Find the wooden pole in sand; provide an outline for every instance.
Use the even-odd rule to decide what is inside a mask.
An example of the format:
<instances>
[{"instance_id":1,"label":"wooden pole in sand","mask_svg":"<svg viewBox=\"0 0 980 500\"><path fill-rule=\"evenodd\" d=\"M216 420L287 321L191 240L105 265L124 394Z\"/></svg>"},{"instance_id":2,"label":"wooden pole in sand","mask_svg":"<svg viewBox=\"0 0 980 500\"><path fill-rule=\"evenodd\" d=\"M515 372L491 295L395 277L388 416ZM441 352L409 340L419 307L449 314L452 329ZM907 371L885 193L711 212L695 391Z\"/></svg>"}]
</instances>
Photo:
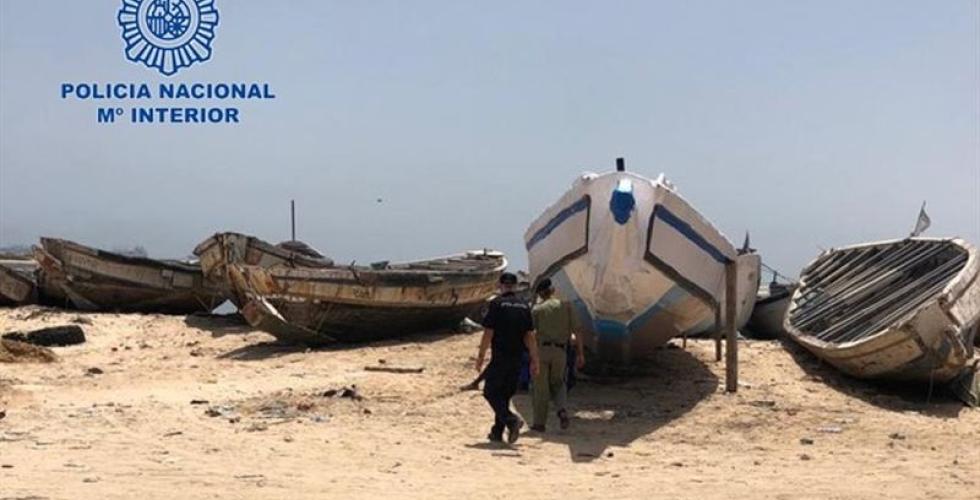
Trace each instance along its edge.
<instances>
[{"instance_id":1,"label":"wooden pole in sand","mask_svg":"<svg viewBox=\"0 0 980 500\"><path fill-rule=\"evenodd\" d=\"M722 334L723 330L722 315L722 309L724 305L717 302L714 309L715 321L715 329L713 333L713 337L715 342L715 361L719 363L722 359Z\"/></svg>"},{"instance_id":2,"label":"wooden pole in sand","mask_svg":"<svg viewBox=\"0 0 980 500\"><path fill-rule=\"evenodd\" d=\"M727 263L725 267L726 273L725 314L726 352L726 391L730 393L737 393L738 383L738 365L736 312L736 290L737 270L736 263L733 259Z\"/></svg>"},{"instance_id":3,"label":"wooden pole in sand","mask_svg":"<svg viewBox=\"0 0 980 500\"><path fill-rule=\"evenodd\" d=\"M295 200L291 200L291 242L296 240L295 205Z\"/></svg>"}]
</instances>

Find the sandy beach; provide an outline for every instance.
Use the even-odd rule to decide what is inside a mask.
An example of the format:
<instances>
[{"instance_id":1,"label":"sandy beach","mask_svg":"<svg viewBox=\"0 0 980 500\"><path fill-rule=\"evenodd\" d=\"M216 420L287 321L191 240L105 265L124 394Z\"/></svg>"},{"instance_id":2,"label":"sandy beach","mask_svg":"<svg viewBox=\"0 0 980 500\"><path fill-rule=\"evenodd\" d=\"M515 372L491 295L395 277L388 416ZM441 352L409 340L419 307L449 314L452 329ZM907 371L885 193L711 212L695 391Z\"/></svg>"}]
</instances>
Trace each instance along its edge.
<instances>
[{"instance_id":1,"label":"sandy beach","mask_svg":"<svg viewBox=\"0 0 980 500\"><path fill-rule=\"evenodd\" d=\"M884 387L846 379L799 349L773 341L742 341L740 390L734 395L724 394L724 363L715 363L712 341L690 340L685 351L679 338L658 353L640 376L580 382L570 394L574 419L570 430L524 435L514 447L491 445L484 440L492 416L480 394L456 389L474 375L472 365L479 333L442 334L312 351L273 343L273 338L226 317L90 314L31 307L0 310L0 332L78 323L89 337L84 344L54 349L60 359L56 363L0 363L0 499L155 498L679 498L979 498L980 415L937 389ZM391 373L365 370L369 367L423 368L422 373ZM528 395L519 395L514 402L521 414L530 415Z\"/></svg>"}]
</instances>

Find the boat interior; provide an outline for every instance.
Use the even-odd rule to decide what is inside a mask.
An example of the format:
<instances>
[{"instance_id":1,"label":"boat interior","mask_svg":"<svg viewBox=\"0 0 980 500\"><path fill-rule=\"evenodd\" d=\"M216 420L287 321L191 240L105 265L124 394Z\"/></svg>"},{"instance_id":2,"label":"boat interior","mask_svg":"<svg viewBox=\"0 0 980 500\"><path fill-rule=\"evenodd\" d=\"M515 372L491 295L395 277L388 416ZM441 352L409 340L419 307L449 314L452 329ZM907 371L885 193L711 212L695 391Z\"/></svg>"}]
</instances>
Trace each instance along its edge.
<instances>
[{"instance_id":1,"label":"boat interior","mask_svg":"<svg viewBox=\"0 0 980 500\"><path fill-rule=\"evenodd\" d=\"M950 240L908 240L858 247L828 252L805 269L801 276L801 290L789 312L790 324L804 334L826 342L838 344L857 341L868 338L936 296L964 268L969 256L967 250Z\"/></svg>"}]
</instances>

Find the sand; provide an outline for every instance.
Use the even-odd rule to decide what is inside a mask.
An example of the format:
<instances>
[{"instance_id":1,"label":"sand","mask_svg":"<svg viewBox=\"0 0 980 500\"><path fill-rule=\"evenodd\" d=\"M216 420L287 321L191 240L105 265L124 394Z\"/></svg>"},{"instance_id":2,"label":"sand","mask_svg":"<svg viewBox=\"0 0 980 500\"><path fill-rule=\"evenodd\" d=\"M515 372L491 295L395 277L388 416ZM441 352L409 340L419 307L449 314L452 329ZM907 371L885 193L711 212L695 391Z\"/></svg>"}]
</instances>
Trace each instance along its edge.
<instances>
[{"instance_id":1,"label":"sand","mask_svg":"<svg viewBox=\"0 0 980 500\"><path fill-rule=\"evenodd\" d=\"M929 397L927 387L883 387L846 379L800 350L777 342L747 341L741 344L741 384L737 395L724 394L724 364L714 362L713 343L701 340L660 350L641 377L584 381L571 392L573 428L539 435L525 434L513 448L485 443L491 413L479 393L455 389L470 378L479 334L446 334L313 351L274 344L272 337L225 318L75 313L31 307L0 311L0 332L81 323L89 340L84 344L55 349L59 362L0 364L0 498L626 498L980 498L980 411L967 408L938 389ZM390 373L364 370L377 365L425 369L420 373ZM527 416L531 407L525 394L514 403Z\"/></svg>"}]
</instances>

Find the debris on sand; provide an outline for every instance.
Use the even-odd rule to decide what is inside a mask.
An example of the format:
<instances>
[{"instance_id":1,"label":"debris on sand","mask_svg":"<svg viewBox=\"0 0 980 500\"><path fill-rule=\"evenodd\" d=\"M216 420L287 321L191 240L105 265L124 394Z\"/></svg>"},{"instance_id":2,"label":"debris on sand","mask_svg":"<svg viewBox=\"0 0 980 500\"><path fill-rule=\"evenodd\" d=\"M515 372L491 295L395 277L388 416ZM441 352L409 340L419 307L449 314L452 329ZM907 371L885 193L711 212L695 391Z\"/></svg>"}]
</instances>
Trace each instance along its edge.
<instances>
[{"instance_id":1,"label":"debris on sand","mask_svg":"<svg viewBox=\"0 0 980 500\"><path fill-rule=\"evenodd\" d=\"M423 366L401 366L403 367L382 365L380 366L369 365L364 367L365 371L383 372L405 374L414 374L421 373L425 370Z\"/></svg>"},{"instance_id":2,"label":"debris on sand","mask_svg":"<svg viewBox=\"0 0 980 500\"><path fill-rule=\"evenodd\" d=\"M49 347L60 347L78 344L85 342L85 334L81 327L74 325L64 325L44 328L27 332L15 332L4 334L2 338L35 345Z\"/></svg>"},{"instance_id":3,"label":"debris on sand","mask_svg":"<svg viewBox=\"0 0 980 500\"><path fill-rule=\"evenodd\" d=\"M78 324L91 325L93 324L92 320L86 317L82 316L77 316L70 320L74 323Z\"/></svg>"},{"instance_id":4,"label":"debris on sand","mask_svg":"<svg viewBox=\"0 0 980 500\"><path fill-rule=\"evenodd\" d=\"M228 405L216 405L210 406L205 410L205 415L212 417L231 417L235 416L237 412L235 407Z\"/></svg>"},{"instance_id":5,"label":"debris on sand","mask_svg":"<svg viewBox=\"0 0 980 500\"><path fill-rule=\"evenodd\" d=\"M0 339L0 363L22 363L37 362L48 363L57 361L58 357L51 349L13 340L5 339Z\"/></svg>"},{"instance_id":6,"label":"debris on sand","mask_svg":"<svg viewBox=\"0 0 980 500\"><path fill-rule=\"evenodd\" d=\"M461 333L471 333L478 332L483 330L483 326L476 322L468 318L464 318L462 322L457 326L456 330Z\"/></svg>"},{"instance_id":7,"label":"debris on sand","mask_svg":"<svg viewBox=\"0 0 980 500\"><path fill-rule=\"evenodd\" d=\"M320 394L321 397L334 398L332 397L347 398L357 401L363 400L364 398L358 391L356 385L351 385L351 386L338 389L329 389Z\"/></svg>"}]
</instances>

